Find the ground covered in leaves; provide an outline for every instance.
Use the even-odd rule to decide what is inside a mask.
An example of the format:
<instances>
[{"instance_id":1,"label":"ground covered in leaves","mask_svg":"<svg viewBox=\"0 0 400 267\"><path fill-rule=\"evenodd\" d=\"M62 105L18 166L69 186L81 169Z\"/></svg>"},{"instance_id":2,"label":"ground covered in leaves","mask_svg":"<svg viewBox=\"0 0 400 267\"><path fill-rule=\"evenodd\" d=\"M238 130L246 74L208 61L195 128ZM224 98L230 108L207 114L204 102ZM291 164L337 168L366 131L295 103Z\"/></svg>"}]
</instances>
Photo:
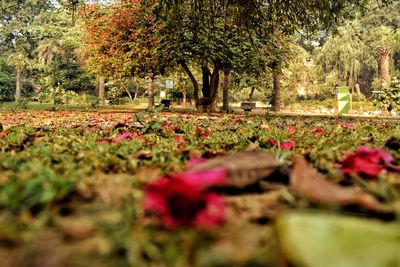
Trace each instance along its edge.
<instances>
[{"instance_id":1,"label":"ground covered in leaves","mask_svg":"<svg viewBox=\"0 0 400 267\"><path fill-rule=\"evenodd\" d=\"M153 111L137 113L26 112L0 113L0 252L1 266L100 266L341 266L400 266L398 252L400 248L400 121L368 119L278 117L237 115L164 113Z\"/></svg>"}]
</instances>

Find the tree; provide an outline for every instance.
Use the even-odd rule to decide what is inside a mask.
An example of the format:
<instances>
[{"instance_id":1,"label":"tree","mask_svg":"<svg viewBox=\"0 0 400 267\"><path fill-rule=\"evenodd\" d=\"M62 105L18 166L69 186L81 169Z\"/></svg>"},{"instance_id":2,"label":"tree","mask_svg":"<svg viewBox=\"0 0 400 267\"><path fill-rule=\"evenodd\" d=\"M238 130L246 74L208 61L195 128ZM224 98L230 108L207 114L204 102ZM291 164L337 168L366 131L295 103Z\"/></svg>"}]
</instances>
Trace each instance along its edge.
<instances>
[{"instance_id":1,"label":"tree","mask_svg":"<svg viewBox=\"0 0 400 267\"><path fill-rule=\"evenodd\" d=\"M348 22L344 25L338 28L337 32L328 36L323 46L315 51L317 61L323 68L325 72L329 72L338 71L340 82L351 86L357 89L359 84L363 85L361 89L368 95L370 91L371 84L374 76L379 77L380 81L380 87L386 87L390 80L390 71L389 69L391 57L399 48L398 35L399 37L398 28L400 21L399 2L391 5L383 7L376 5L372 5L371 9L364 13L359 13L356 18Z\"/></svg>"},{"instance_id":2,"label":"tree","mask_svg":"<svg viewBox=\"0 0 400 267\"><path fill-rule=\"evenodd\" d=\"M153 79L157 75L163 73L167 63L158 52L160 41L158 33L161 21L154 16L154 10L156 6L155 1L145 0L129 1L131 0L123 0L107 7L97 4L88 6L83 13L85 17L85 54L86 62L92 72L101 76L106 76L119 78L124 77L138 76L143 78L147 77L149 81L148 91L149 101L149 107L153 107L154 101Z\"/></svg>"},{"instance_id":3,"label":"tree","mask_svg":"<svg viewBox=\"0 0 400 267\"><path fill-rule=\"evenodd\" d=\"M23 63L33 58L32 54L38 44L37 34L35 31L34 26L36 18L45 12L55 7L48 1L20 0L22 1L3 0L0 4L0 19L2 22L2 27L0 27L0 52L9 55L10 59L12 59L15 66L16 78L16 85L15 100L18 100L21 94L22 77Z\"/></svg>"},{"instance_id":4,"label":"tree","mask_svg":"<svg viewBox=\"0 0 400 267\"><path fill-rule=\"evenodd\" d=\"M228 77L232 71L238 71L241 67L241 63L244 59L244 54L251 50L263 55L262 47L259 43L259 37L252 32L247 31L237 22L240 15L237 11L238 4L228 1L185 1L179 2L161 1L158 13L165 23L162 29L162 51L169 51L169 60L182 67L190 79L193 85L193 91L196 107L201 107L205 110L214 110L219 88L220 72L224 72L225 83L224 87L224 109L228 106L227 102L229 89ZM198 69L202 74L201 82L197 81L193 73L193 68Z\"/></svg>"},{"instance_id":5,"label":"tree","mask_svg":"<svg viewBox=\"0 0 400 267\"><path fill-rule=\"evenodd\" d=\"M0 102L7 101L11 101L14 99L15 87L15 79L12 66L9 65L5 59L1 58L0 59Z\"/></svg>"},{"instance_id":6,"label":"tree","mask_svg":"<svg viewBox=\"0 0 400 267\"><path fill-rule=\"evenodd\" d=\"M347 23L337 29L337 34L329 36L326 40L325 44L321 47L316 49L315 53L317 63L321 65L325 73L329 73L335 71L337 71L339 75L340 84L346 84L354 88L359 84L360 76L364 65L373 65L375 60L374 55L371 51L370 47L364 41L364 34L365 29L359 20L355 20Z\"/></svg>"},{"instance_id":7,"label":"tree","mask_svg":"<svg viewBox=\"0 0 400 267\"><path fill-rule=\"evenodd\" d=\"M228 43L236 38L241 41L246 36L250 39L258 38L262 40L272 55L268 57L270 61L270 65L274 71L274 79L275 91L273 103L275 109L279 111L279 98L281 71L283 65L285 54L281 48L285 41L285 37L291 34L296 30L304 29L310 31L323 27L327 28L335 26L352 13L355 7L366 7L366 1L358 0L323 1L315 0L303 2L297 1L262 1L258 0L240 1L179 1L165 0L160 2L163 10L167 10L164 19L171 30L165 36L175 41L170 44L170 49L178 52L175 56L193 82L196 103L200 103L197 98L198 86L188 67L188 62L195 62L202 67L203 79L203 100L210 100L211 105L215 97L219 84L215 82L219 77L219 70L224 63L224 59L232 59L232 53L229 57L229 51L236 51L240 56L241 52L235 45L222 50L220 44ZM234 31L229 31L232 36L222 34L227 25ZM214 68L212 72L208 69L210 64Z\"/></svg>"}]
</instances>

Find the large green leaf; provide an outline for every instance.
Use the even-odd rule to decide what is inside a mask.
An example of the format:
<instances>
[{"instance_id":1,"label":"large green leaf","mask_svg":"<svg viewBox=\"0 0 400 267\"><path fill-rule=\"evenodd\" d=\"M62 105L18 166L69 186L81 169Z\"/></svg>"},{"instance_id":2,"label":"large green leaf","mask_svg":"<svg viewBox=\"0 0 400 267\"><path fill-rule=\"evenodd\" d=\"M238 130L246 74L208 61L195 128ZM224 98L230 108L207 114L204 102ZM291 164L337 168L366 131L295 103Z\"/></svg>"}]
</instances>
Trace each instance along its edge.
<instances>
[{"instance_id":1,"label":"large green leaf","mask_svg":"<svg viewBox=\"0 0 400 267\"><path fill-rule=\"evenodd\" d=\"M277 228L279 237L283 253L294 266L311 267L390 267L400 266L400 225L386 223L365 219L356 218L344 216L338 216L323 214L291 213L282 216L278 221Z\"/></svg>"}]
</instances>

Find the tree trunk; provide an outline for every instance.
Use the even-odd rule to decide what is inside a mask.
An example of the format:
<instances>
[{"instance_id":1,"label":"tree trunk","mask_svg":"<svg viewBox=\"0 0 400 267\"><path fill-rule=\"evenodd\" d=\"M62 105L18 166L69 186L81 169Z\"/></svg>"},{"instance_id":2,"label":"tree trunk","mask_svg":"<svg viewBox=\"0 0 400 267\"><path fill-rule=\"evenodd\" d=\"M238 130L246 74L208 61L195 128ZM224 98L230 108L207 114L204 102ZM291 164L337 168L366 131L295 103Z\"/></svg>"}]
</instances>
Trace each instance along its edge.
<instances>
[{"instance_id":1,"label":"tree trunk","mask_svg":"<svg viewBox=\"0 0 400 267\"><path fill-rule=\"evenodd\" d=\"M198 94L199 88L198 83L192 72L191 72L189 68L186 64L185 61L182 60L178 63L180 63L182 67L189 77L193 85L193 89L194 89L193 95L196 107L198 107L199 103L199 99Z\"/></svg>"},{"instance_id":2,"label":"tree trunk","mask_svg":"<svg viewBox=\"0 0 400 267\"><path fill-rule=\"evenodd\" d=\"M105 105L105 78L102 76L100 76L99 79L99 86L98 84L99 91L98 95L100 99L100 103L102 107L103 106Z\"/></svg>"},{"instance_id":3,"label":"tree trunk","mask_svg":"<svg viewBox=\"0 0 400 267\"><path fill-rule=\"evenodd\" d=\"M210 87L212 102L214 103L218 95L218 93L220 77L219 73L220 69L218 65L216 64L213 71L211 78L210 85L211 89Z\"/></svg>"},{"instance_id":4,"label":"tree trunk","mask_svg":"<svg viewBox=\"0 0 400 267\"><path fill-rule=\"evenodd\" d=\"M207 66L202 66L202 82L203 80L202 88L203 98L211 98L212 94L211 90L210 77L210 72Z\"/></svg>"},{"instance_id":5,"label":"tree trunk","mask_svg":"<svg viewBox=\"0 0 400 267\"><path fill-rule=\"evenodd\" d=\"M139 87L136 83L136 87L134 97L135 101L138 97Z\"/></svg>"},{"instance_id":6,"label":"tree trunk","mask_svg":"<svg viewBox=\"0 0 400 267\"><path fill-rule=\"evenodd\" d=\"M255 89L254 85L251 89L251 90L249 94L248 100L251 101L253 100L253 96Z\"/></svg>"},{"instance_id":7,"label":"tree trunk","mask_svg":"<svg viewBox=\"0 0 400 267\"><path fill-rule=\"evenodd\" d=\"M149 83L148 86L148 108L153 108L154 106L154 85L153 81L154 77L152 73L151 72L148 76Z\"/></svg>"},{"instance_id":8,"label":"tree trunk","mask_svg":"<svg viewBox=\"0 0 400 267\"><path fill-rule=\"evenodd\" d=\"M229 103L229 97L230 79L230 72L229 70L225 70L224 72L223 87L223 105L222 109L225 111L229 111L230 110Z\"/></svg>"},{"instance_id":9,"label":"tree trunk","mask_svg":"<svg viewBox=\"0 0 400 267\"><path fill-rule=\"evenodd\" d=\"M357 82L354 87L355 91L358 96L361 96L362 95L361 92L359 83Z\"/></svg>"},{"instance_id":10,"label":"tree trunk","mask_svg":"<svg viewBox=\"0 0 400 267\"><path fill-rule=\"evenodd\" d=\"M388 48L380 47L382 48L378 48L378 52L380 59L380 72L381 84L382 88L386 88L390 83L390 49Z\"/></svg>"},{"instance_id":11,"label":"tree trunk","mask_svg":"<svg viewBox=\"0 0 400 267\"><path fill-rule=\"evenodd\" d=\"M16 86L15 97L15 101L18 101L21 96L22 86L21 76L22 68L21 64L18 60L17 62L16 67Z\"/></svg>"},{"instance_id":12,"label":"tree trunk","mask_svg":"<svg viewBox=\"0 0 400 267\"><path fill-rule=\"evenodd\" d=\"M186 85L183 91L182 90L183 98L183 103L184 107L187 107L187 90Z\"/></svg>"},{"instance_id":13,"label":"tree trunk","mask_svg":"<svg viewBox=\"0 0 400 267\"><path fill-rule=\"evenodd\" d=\"M275 66L273 69L273 85L274 93L272 103L272 107L274 111L280 111L280 99L281 83L280 85L281 77L281 70L279 66Z\"/></svg>"},{"instance_id":14,"label":"tree trunk","mask_svg":"<svg viewBox=\"0 0 400 267\"><path fill-rule=\"evenodd\" d=\"M131 93L129 91L127 86L124 86L124 89L126 93L127 93L131 103L133 100Z\"/></svg>"},{"instance_id":15,"label":"tree trunk","mask_svg":"<svg viewBox=\"0 0 400 267\"><path fill-rule=\"evenodd\" d=\"M202 107L204 111L211 112L215 111L215 101L217 97L218 93L219 83L219 72L220 68L217 63L216 65L215 63L214 68L214 69L211 75L209 70L208 67L202 67L203 79L203 89L202 87L203 94L203 98L201 99L199 103Z\"/></svg>"}]
</instances>

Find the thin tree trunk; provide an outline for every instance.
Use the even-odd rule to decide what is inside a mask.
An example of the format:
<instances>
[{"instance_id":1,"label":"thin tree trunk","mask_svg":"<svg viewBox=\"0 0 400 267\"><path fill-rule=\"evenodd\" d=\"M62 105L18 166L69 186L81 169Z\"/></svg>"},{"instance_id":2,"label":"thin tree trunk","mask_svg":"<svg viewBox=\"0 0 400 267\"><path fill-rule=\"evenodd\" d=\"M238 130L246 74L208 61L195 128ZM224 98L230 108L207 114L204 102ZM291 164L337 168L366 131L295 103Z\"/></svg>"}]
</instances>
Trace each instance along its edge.
<instances>
[{"instance_id":1,"label":"thin tree trunk","mask_svg":"<svg viewBox=\"0 0 400 267\"><path fill-rule=\"evenodd\" d=\"M135 101L136 100L138 96L139 87L140 86L136 85L136 86L134 97Z\"/></svg>"},{"instance_id":2,"label":"thin tree trunk","mask_svg":"<svg viewBox=\"0 0 400 267\"><path fill-rule=\"evenodd\" d=\"M183 103L184 107L187 107L187 88L185 87L182 93L183 95Z\"/></svg>"},{"instance_id":3,"label":"thin tree trunk","mask_svg":"<svg viewBox=\"0 0 400 267\"><path fill-rule=\"evenodd\" d=\"M382 47L377 49L379 50L378 51L380 59L380 68L381 84L382 88L383 88L387 87L390 83L390 50L387 48Z\"/></svg>"},{"instance_id":4,"label":"thin tree trunk","mask_svg":"<svg viewBox=\"0 0 400 267\"><path fill-rule=\"evenodd\" d=\"M127 88L125 87L124 89L128 95L129 98L132 103L132 101L133 99L131 94Z\"/></svg>"},{"instance_id":5,"label":"thin tree trunk","mask_svg":"<svg viewBox=\"0 0 400 267\"><path fill-rule=\"evenodd\" d=\"M104 106L105 104L105 77L101 76L99 78L99 94L100 102L101 106Z\"/></svg>"},{"instance_id":6,"label":"thin tree trunk","mask_svg":"<svg viewBox=\"0 0 400 267\"><path fill-rule=\"evenodd\" d=\"M354 87L355 91L358 96L361 96L362 95L361 92L359 83L357 82Z\"/></svg>"},{"instance_id":7,"label":"thin tree trunk","mask_svg":"<svg viewBox=\"0 0 400 267\"><path fill-rule=\"evenodd\" d=\"M199 88L198 83L192 72L190 70L186 63L182 60L178 63L180 63L182 67L189 77L193 85L193 89L194 89L193 95L196 107L198 107L199 103L199 98L198 94Z\"/></svg>"},{"instance_id":8,"label":"thin tree trunk","mask_svg":"<svg viewBox=\"0 0 400 267\"><path fill-rule=\"evenodd\" d=\"M251 89L251 91L250 91L248 100L251 101L253 100L253 96L255 89L254 85Z\"/></svg>"},{"instance_id":9,"label":"thin tree trunk","mask_svg":"<svg viewBox=\"0 0 400 267\"><path fill-rule=\"evenodd\" d=\"M18 101L21 96L22 86L21 76L22 68L21 64L18 60L17 62L16 67L16 86L15 97L15 101Z\"/></svg>"},{"instance_id":10,"label":"thin tree trunk","mask_svg":"<svg viewBox=\"0 0 400 267\"><path fill-rule=\"evenodd\" d=\"M149 81L148 88L148 108L153 108L154 106L154 83L153 81L154 77L152 73L151 72L148 76Z\"/></svg>"},{"instance_id":11,"label":"thin tree trunk","mask_svg":"<svg viewBox=\"0 0 400 267\"><path fill-rule=\"evenodd\" d=\"M228 111L230 110L229 103L229 97L230 79L230 72L229 70L225 70L224 72L223 87L223 105L222 109L226 111Z\"/></svg>"},{"instance_id":12,"label":"thin tree trunk","mask_svg":"<svg viewBox=\"0 0 400 267\"><path fill-rule=\"evenodd\" d=\"M280 99L281 83L280 85L281 79L281 70L279 66L275 66L273 70L273 85L274 93L272 103L272 107L274 111L280 111L281 106L280 105Z\"/></svg>"}]
</instances>

